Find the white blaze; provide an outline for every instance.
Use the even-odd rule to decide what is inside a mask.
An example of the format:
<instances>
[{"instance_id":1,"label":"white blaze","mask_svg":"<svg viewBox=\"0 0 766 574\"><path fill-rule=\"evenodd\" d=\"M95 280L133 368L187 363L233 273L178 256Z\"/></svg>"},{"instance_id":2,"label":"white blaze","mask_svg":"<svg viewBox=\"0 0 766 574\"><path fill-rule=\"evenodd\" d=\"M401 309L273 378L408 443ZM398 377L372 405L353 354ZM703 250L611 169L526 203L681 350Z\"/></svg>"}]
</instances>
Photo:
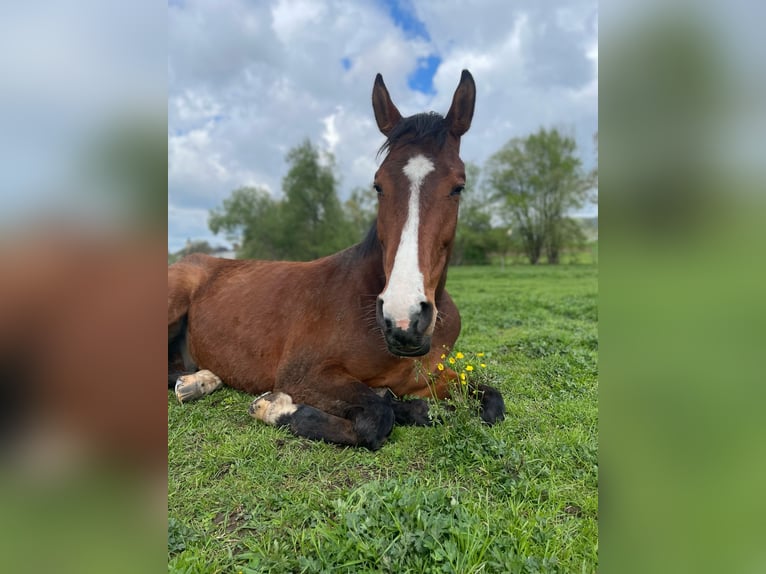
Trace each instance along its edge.
<instances>
[{"instance_id":1,"label":"white blaze","mask_svg":"<svg viewBox=\"0 0 766 574\"><path fill-rule=\"evenodd\" d=\"M382 295L384 316L394 321L396 325L405 330L409 327L409 321L411 314L419 312L421 303L426 301L424 289L424 279L419 267L418 246L419 216L419 197L423 179L435 169L433 163L423 155L417 155L408 161L402 170L410 181L407 218L404 225L387 286Z\"/></svg>"}]
</instances>

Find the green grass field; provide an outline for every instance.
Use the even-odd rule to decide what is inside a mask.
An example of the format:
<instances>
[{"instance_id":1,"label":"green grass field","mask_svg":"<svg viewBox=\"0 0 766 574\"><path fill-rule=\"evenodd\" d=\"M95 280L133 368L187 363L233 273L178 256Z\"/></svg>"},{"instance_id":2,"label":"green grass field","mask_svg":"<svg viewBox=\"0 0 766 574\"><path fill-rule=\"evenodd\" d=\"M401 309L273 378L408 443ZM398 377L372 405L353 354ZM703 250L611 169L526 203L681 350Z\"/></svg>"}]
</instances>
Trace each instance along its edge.
<instances>
[{"instance_id":1,"label":"green grass field","mask_svg":"<svg viewBox=\"0 0 766 574\"><path fill-rule=\"evenodd\" d=\"M596 572L598 537L597 269L594 265L542 266L515 265L505 268L451 268L447 286L462 313L463 331L456 347L475 367L474 373L500 389L506 401L507 419L494 427L483 426L467 404L459 403L455 411L444 413L444 423L428 428L398 427L378 453L312 442L257 422L246 413L252 397L225 388L182 407L168 391L168 557L170 572L395 572L500 572Z\"/></svg>"}]
</instances>

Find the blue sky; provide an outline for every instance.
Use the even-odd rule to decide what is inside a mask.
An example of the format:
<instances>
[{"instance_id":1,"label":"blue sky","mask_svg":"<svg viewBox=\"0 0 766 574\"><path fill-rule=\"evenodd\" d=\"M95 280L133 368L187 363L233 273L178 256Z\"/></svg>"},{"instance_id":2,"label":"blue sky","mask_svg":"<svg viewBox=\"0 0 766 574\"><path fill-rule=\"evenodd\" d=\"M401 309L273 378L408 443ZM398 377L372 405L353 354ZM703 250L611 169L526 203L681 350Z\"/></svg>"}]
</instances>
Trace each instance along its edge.
<instances>
[{"instance_id":1,"label":"blue sky","mask_svg":"<svg viewBox=\"0 0 766 574\"><path fill-rule=\"evenodd\" d=\"M401 29L407 38L419 38L427 42L431 40L425 23L418 18L414 11L412 3L395 0L387 0L383 3L388 5L390 17L397 27ZM441 62L441 57L436 53L417 58L417 65L414 71L407 76L408 85L410 89L430 95L434 95L433 77Z\"/></svg>"}]
</instances>

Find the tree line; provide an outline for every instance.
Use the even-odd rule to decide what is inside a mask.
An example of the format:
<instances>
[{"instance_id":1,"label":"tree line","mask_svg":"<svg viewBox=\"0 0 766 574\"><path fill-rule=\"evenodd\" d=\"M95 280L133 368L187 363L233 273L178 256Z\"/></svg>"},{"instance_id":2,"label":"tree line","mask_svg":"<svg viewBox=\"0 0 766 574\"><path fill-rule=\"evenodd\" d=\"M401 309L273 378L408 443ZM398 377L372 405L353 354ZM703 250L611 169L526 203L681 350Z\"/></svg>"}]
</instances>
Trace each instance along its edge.
<instances>
[{"instance_id":1,"label":"tree line","mask_svg":"<svg viewBox=\"0 0 766 574\"><path fill-rule=\"evenodd\" d=\"M526 137L511 139L489 159L483 169L474 164L466 164L466 188L461 197L459 221L452 259L452 264L489 264L492 258L523 255L533 265L544 259L551 264L559 264L563 251L584 249L586 236L581 224L567 214L591 199L597 184L597 169L586 173L578 156L575 140L556 129L542 129ZM345 203L340 201L334 159L306 140L287 153L288 170L282 182L282 198L275 198L265 189L250 186L237 189L210 213L208 223L213 234L223 233L237 246L237 258L309 260L333 253L361 240L375 220L376 200L372 189L354 189ZM200 251L210 250L208 246L197 243Z\"/></svg>"}]
</instances>

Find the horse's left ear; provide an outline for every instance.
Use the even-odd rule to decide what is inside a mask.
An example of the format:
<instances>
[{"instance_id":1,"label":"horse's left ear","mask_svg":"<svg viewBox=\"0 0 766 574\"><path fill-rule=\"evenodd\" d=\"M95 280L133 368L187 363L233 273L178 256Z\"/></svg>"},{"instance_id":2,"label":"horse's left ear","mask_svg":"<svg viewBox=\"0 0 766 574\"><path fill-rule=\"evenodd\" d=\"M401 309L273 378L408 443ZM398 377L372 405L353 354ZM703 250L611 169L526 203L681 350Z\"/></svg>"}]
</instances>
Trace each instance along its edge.
<instances>
[{"instance_id":1,"label":"horse's left ear","mask_svg":"<svg viewBox=\"0 0 766 574\"><path fill-rule=\"evenodd\" d=\"M455 92L451 106L445 118L451 133L458 137L462 136L470 127L474 111L476 92L475 84L472 76L468 70L463 70L460 82Z\"/></svg>"}]
</instances>

